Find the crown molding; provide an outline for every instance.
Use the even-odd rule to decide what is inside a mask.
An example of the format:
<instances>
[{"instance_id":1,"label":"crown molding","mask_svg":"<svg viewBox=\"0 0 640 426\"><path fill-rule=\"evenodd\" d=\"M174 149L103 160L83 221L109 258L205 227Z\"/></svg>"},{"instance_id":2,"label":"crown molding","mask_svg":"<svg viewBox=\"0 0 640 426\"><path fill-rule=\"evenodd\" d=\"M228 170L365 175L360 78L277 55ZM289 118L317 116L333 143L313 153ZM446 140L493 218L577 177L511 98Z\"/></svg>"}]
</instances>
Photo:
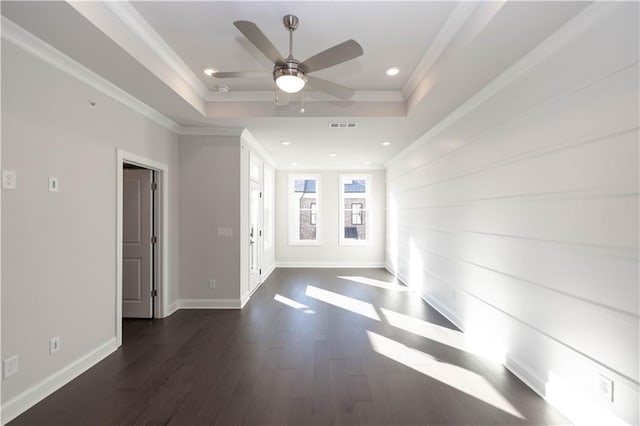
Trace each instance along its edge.
<instances>
[{"instance_id":1,"label":"crown molding","mask_svg":"<svg viewBox=\"0 0 640 426\"><path fill-rule=\"evenodd\" d=\"M387 168L381 164L377 164L357 166L328 166L320 168L316 166L305 166L303 163L302 165L292 166L288 166L278 167L278 170L285 171L310 172L333 171L342 171L346 173L352 172L358 172L370 170L371 171L380 170L384 170Z\"/></svg>"},{"instance_id":2,"label":"crown molding","mask_svg":"<svg viewBox=\"0 0 640 426\"><path fill-rule=\"evenodd\" d=\"M260 155L265 162L275 169L277 169L277 163L274 159L264 148L248 129L244 129L241 135L241 139L244 147L245 143L249 149Z\"/></svg>"},{"instance_id":3,"label":"crown molding","mask_svg":"<svg viewBox=\"0 0 640 426\"><path fill-rule=\"evenodd\" d=\"M320 102L345 103L362 102L405 102L405 97L401 91L357 91L352 98L345 100L339 99L323 93L315 91L304 92L304 99L305 103ZM265 91L231 91L224 93L214 92L210 91L204 99L208 102L273 102L275 97L274 89ZM300 101L300 94L288 95L292 101Z\"/></svg>"},{"instance_id":4,"label":"crown molding","mask_svg":"<svg viewBox=\"0 0 640 426\"><path fill-rule=\"evenodd\" d=\"M3 16L1 20L1 35L3 39L13 44L17 47L60 70L115 100L171 131L178 134L180 126L168 118L94 72L35 36Z\"/></svg>"},{"instance_id":5,"label":"crown molding","mask_svg":"<svg viewBox=\"0 0 640 426\"><path fill-rule=\"evenodd\" d=\"M403 156L421 146L481 105L519 78L533 67L539 64L612 12L619 6L615 3L609 2L595 2L571 19L506 70L434 126L428 131L385 163L387 168Z\"/></svg>"},{"instance_id":6,"label":"crown molding","mask_svg":"<svg viewBox=\"0 0 640 426\"><path fill-rule=\"evenodd\" d=\"M118 18L141 40L151 49L181 78L202 98L206 98L210 91L206 86L192 71L183 61L179 56L137 11L128 1L108 1L104 3L111 11Z\"/></svg>"},{"instance_id":7,"label":"crown molding","mask_svg":"<svg viewBox=\"0 0 640 426\"><path fill-rule=\"evenodd\" d=\"M451 41L461 29L478 6L477 2L461 2L455 7L431 44L403 87L402 92L405 98L408 98L418 85L427 75L434 65L442 53L447 47Z\"/></svg>"},{"instance_id":8,"label":"crown molding","mask_svg":"<svg viewBox=\"0 0 640 426\"><path fill-rule=\"evenodd\" d=\"M240 136L245 129L243 128L227 127L229 128L218 127L180 126L177 132L179 135L192 136Z\"/></svg>"}]
</instances>

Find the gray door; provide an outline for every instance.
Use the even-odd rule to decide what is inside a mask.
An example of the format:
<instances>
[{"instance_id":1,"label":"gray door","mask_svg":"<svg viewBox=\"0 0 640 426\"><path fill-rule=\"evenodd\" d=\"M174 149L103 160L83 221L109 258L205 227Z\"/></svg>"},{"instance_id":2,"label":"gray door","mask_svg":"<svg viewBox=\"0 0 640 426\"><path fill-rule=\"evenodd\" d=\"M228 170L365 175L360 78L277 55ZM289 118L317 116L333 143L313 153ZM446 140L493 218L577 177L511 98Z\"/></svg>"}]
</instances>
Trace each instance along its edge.
<instances>
[{"instance_id":1,"label":"gray door","mask_svg":"<svg viewBox=\"0 0 640 426\"><path fill-rule=\"evenodd\" d=\"M122 264L123 280L123 300L122 307L123 317L134 318L153 318L153 300L152 296L153 284L153 246L152 242L153 230L153 202L152 189L153 171L144 169L123 169L123 260Z\"/></svg>"}]
</instances>

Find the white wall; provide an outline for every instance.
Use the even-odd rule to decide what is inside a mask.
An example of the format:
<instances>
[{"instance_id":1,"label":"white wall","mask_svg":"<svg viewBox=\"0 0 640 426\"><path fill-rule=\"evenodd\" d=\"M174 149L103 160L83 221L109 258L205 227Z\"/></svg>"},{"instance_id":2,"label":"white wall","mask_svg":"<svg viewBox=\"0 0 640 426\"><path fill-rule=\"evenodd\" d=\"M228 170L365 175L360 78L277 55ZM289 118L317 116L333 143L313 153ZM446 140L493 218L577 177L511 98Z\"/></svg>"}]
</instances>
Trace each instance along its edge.
<instances>
[{"instance_id":1,"label":"white wall","mask_svg":"<svg viewBox=\"0 0 640 426\"><path fill-rule=\"evenodd\" d=\"M249 223L249 171L250 153L265 161L258 143L246 130L235 136L180 136L180 145L180 299L179 306L183 308L238 308L249 299L248 227ZM232 238L218 237L217 228L232 228ZM265 262L273 258L273 247L265 249ZM208 284L210 279L216 280L216 288L211 289ZM271 269L271 264L263 262L263 270ZM267 169L273 174L271 166L264 162Z\"/></svg>"},{"instance_id":2,"label":"white wall","mask_svg":"<svg viewBox=\"0 0 640 426\"><path fill-rule=\"evenodd\" d=\"M5 419L7 403L13 399L10 412L15 413L15 398L105 344L115 344L116 286L116 148L167 164L172 172L178 168L178 148L176 135L132 110L3 40L2 51L2 168L17 171L17 190L3 190L2 221L2 359L17 354L19 358L19 374L2 381L2 397ZM176 171L169 182L169 247L178 247L178 184ZM177 298L178 264L176 251L171 251L169 269L169 303ZM49 338L61 336L61 350L53 356L49 355ZM59 177L59 193L48 193L47 176ZM89 99L98 103L94 109L89 106Z\"/></svg>"},{"instance_id":3,"label":"white wall","mask_svg":"<svg viewBox=\"0 0 640 426\"><path fill-rule=\"evenodd\" d=\"M387 165L388 214L386 265L469 334L481 336L486 345L505 350L508 366L579 424L611 424L610 412L629 423L638 425L638 300L638 155L638 3L593 5L413 145ZM599 373L614 379L614 403L599 400L598 387Z\"/></svg>"},{"instance_id":4,"label":"white wall","mask_svg":"<svg viewBox=\"0 0 640 426\"><path fill-rule=\"evenodd\" d=\"M183 307L239 307L240 294L241 268L240 264L241 236L240 194L241 180L240 168L241 162L240 136L180 136L180 159L180 302ZM232 228L232 238L218 237L217 228ZM210 289L208 283L210 279L216 279L216 289Z\"/></svg>"},{"instance_id":5,"label":"white wall","mask_svg":"<svg viewBox=\"0 0 640 426\"><path fill-rule=\"evenodd\" d=\"M264 249L262 261L263 273L263 279L269 275L276 266L275 243L276 238L275 217L275 168L268 164L264 164L263 173L264 178L263 187L263 198L264 208L263 221Z\"/></svg>"},{"instance_id":6,"label":"white wall","mask_svg":"<svg viewBox=\"0 0 640 426\"><path fill-rule=\"evenodd\" d=\"M283 267L292 266L380 266L384 265L385 223L385 170L348 170L302 171L277 170L276 178L276 264ZM340 197L339 174L360 173L372 175L372 206L370 211L371 229L371 244L354 246L339 246L340 224ZM318 211L320 245L289 245L288 240L288 174L320 174L320 206Z\"/></svg>"}]
</instances>

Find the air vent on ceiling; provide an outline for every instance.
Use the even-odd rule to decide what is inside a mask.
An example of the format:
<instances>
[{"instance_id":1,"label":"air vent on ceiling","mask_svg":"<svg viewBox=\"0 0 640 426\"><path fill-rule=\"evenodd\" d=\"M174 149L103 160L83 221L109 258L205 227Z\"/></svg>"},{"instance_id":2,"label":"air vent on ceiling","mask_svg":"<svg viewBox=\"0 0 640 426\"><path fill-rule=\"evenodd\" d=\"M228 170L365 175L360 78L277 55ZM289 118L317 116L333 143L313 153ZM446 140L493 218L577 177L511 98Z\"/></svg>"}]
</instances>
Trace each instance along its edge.
<instances>
[{"instance_id":1,"label":"air vent on ceiling","mask_svg":"<svg viewBox=\"0 0 640 426\"><path fill-rule=\"evenodd\" d=\"M338 128L342 129L343 128L353 128L357 127L357 123L345 123L331 122L330 124L329 122L329 127L332 128L338 129Z\"/></svg>"}]
</instances>

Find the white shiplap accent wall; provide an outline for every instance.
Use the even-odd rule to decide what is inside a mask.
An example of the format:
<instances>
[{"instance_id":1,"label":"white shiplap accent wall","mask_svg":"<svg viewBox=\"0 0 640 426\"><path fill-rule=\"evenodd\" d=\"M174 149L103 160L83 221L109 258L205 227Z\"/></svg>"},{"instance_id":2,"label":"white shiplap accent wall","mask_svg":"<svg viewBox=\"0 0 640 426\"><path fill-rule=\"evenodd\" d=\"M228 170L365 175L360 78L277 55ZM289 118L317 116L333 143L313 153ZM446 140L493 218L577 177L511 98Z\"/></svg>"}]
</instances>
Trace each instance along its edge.
<instances>
[{"instance_id":1,"label":"white shiplap accent wall","mask_svg":"<svg viewBox=\"0 0 640 426\"><path fill-rule=\"evenodd\" d=\"M506 365L577 423L611 421L610 413L627 423L638 424L639 296L638 238L639 164L638 3L595 4L559 31L572 36L550 38L502 76L494 92L482 92L441 125L424 136L387 165L387 267L465 330L485 336L487 345L495 345L507 353ZM597 392L600 373L614 380L615 401L607 403ZM522 63L534 60L523 70Z\"/></svg>"}]
</instances>

